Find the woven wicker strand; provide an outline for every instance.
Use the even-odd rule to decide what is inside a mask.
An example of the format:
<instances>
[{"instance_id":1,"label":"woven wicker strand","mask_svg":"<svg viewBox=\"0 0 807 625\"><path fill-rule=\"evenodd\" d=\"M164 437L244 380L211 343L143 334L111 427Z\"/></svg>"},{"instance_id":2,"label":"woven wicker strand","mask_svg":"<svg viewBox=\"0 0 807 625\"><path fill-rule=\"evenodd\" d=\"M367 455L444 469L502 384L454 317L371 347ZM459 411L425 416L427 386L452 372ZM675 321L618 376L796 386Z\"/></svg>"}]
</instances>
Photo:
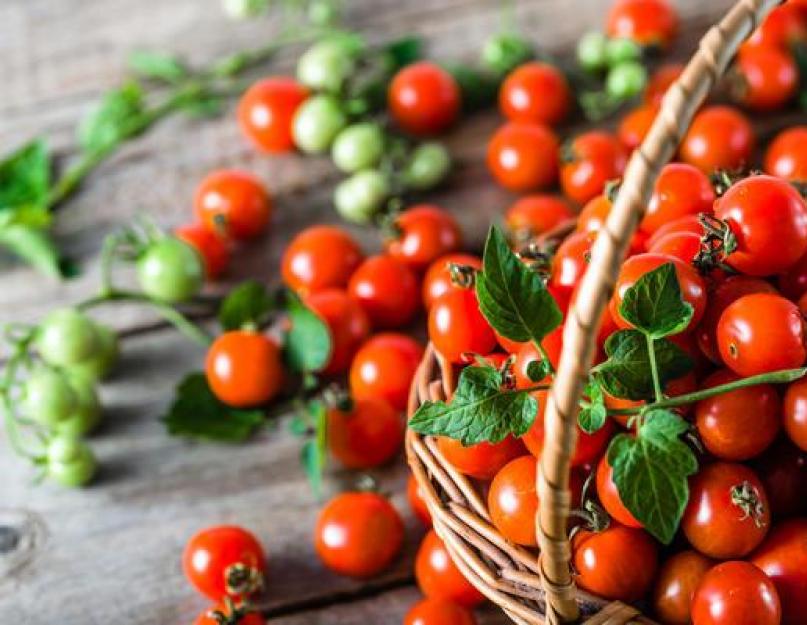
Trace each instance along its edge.
<instances>
[{"instance_id":1,"label":"woven wicker strand","mask_svg":"<svg viewBox=\"0 0 807 625\"><path fill-rule=\"evenodd\" d=\"M565 325L562 355L545 414L545 440L536 486L541 503L537 520L540 559L531 551L507 542L492 525L486 506L475 483L455 470L444 458L434 440L409 430L406 437L407 458L437 531L455 563L469 581L519 625L556 625L584 618L587 625L656 625L633 607L617 601L607 601L575 588L570 571L570 547L567 535L569 508L568 486L571 451L575 448L577 406L590 368L599 320L610 296L630 239L637 226L659 171L673 155L694 114L730 62L740 44L781 0L741 0L701 41L698 50L677 82L667 92L660 111L643 144L633 153L613 208L593 247L591 262L582 282L576 305L570 312ZM429 346L415 375L409 398L408 412L410 417L423 401L450 399L456 387L456 371ZM565 225L554 236L564 235L569 225Z\"/></svg>"}]
</instances>

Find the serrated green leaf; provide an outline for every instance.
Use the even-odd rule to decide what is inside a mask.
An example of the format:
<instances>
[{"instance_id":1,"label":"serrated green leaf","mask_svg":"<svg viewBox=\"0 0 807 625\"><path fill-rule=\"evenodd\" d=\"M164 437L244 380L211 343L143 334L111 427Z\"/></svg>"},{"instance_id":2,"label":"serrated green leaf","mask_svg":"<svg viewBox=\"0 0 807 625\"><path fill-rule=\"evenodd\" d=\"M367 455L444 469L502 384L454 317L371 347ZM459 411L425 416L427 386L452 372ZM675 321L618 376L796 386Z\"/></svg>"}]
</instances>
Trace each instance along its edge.
<instances>
[{"instance_id":1,"label":"serrated green leaf","mask_svg":"<svg viewBox=\"0 0 807 625\"><path fill-rule=\"evenodd\" d=\"M617 435L612 441L607 452L608 462L613 469L613 478L623 504L644 526L646 530L663 543L670 544L676 532L689 497L688 477L697 471L697 461L694 453L679 437L689 429L689 425L677 414L664 410L652 410L646 413L636 436L625 434Z\"/></svg>"},{"instance_id":2,"label":"serrated green leaf","mask_svg":"<svg viewBox=\"0 0 807 625\"><path fill-rule=\"evenodd\" d=\"M188 76L188 71L182 60L173 55L158 52L148 51L136 51L131 53L128 59L129 67L141 77L160 80L171 83L176 82Z\"/></svg>"},{"instance_id":3,"label":"serrated green leaf","mask_svg":"<svg viewBox=\"0 0 807 625\"><path fill-rule=\"evenodd\" d=\"M609 359L594 368L593 373L600 384L611 396L635 400L649 399L655 396L649 354L646 337L639 330L621 330L608 337L604 347ZM694 364L688 354L681 348L667 339L654 340L654 348L660 381L662 388L671 380L681 377L690 371Z\"/></svg>"},{"instance_id":4,"label":"serrated green leaf","mask_svg":"<svg viewBox=\"0 0 807 625\"><path fill-rule=\"evenodd\" d=\"M425 401L410 419L409 425L413 430L422 434L444 436L458 440L465 446L487 441L493 443L499 442L509 435L519 437L526 433L534 421L538 407L537 400L527 392L502 389L502 374L492 366L472 366L464 368L460 374L457 389L450 403Z\"/></svg>"},{"instance_id":5,"label":"serrated green leaf","mask_svg":"<svg viewBox=\"0 0 807 625\"><path fill-rule=\"evenodd\" d=\"M203 373L191 373L177 387L175 398L168 412L162 419L171 435L176 435L215 441L235 443L244 441L259 427L265 423L265 415L261 409L239 409L228 406L219 401L212 392Z\"/></svg>"},{"instance_id":6,"label":"serrated green leaf","mask_svg":"<svg viewBox=\"0 0 807 625\"><path fill-rule=\"evenodd\" d=\"M289 318L290 328L286 335L284 350L286 362L292 370L299 373L317 371L323 368L328 362L332 349L330 333L327 326L321 318L311 310L305 306L297 295L290 291L287 293L285 308Z\"/></svg>"},{"instance_id":7,"label":"serrated green leaf","mask_svg":"<svg viewBox=\"0 0 807 625\"><path fill-rule=\"evenodd\" d=\"M493 225L489 232L483 255L483 270L476 276L476 290L481 312L496 331L508 339L521 342L532 341L537 344L562 322L562 313L551 294L547 291L540 275L530 270L511 250L502 232Z\"/></svg>"},{"instance_id":8,"label":"serrated green leaf","mask_svg":"<svg viewBox=\"0 0 807 625\"><path fill-rule=\"evenodd\" d=\"M105 150L118 143L123 139L131 136L137 120L144 113L145 107L144 96L141 86L136 82L129 82L117 89L108 92L102 99L85 117L79 126L78 133L78 140L83 149L88 152L97 152Z\"/></svg>"},{"instance_id":9,"label":"serrated green leaf","mask_svg":"<svg viewBox=\"0 0 807 625\"><path fill-rule=\"evenodd\" d=\"M0 228L0 246L4 247L23 260L44 274L55 277L64 277L67 265L63 265L57 248L48 233L44 230L19 224L11 224Z\"/></svg>"},{"instance_id":10,"label":"serrated green leaf","mask_svg":"<svg viewBox=\"0 0 807 625\"><path fill-rule=\"evenodd\" d=\"M268 289L262 284L253 280L248 280L235 287L221 303L218 314L218 319L222 329L226 331L239 329L245 326L257 326L261 324L275 307L275 301Z\"/></svg>"},{"instance_id":11,"label":"serrated green leaf","mask_svg":"<svg viewBox=\"0 0 807 625\"><path fill-rule=\"evenodd\" d=\"M35 139L16 150L0 161L0 211L15 213L13 218L17 222L17 213L24 210L34 210L39 214L43 213L45 203L49 190L51 165L46 144L43 139Z\"/></svg>"},{"instance_id":12,"label":"serrated green leaf","mask_svg":"<svg viewBox=\"0 0 807 625\"><path fill-rule=\"evenodd\" d=\"M581 429L585 432L591 434L597 431L603 427L607 421L608 415L604 400L604 394L600 386L596 380L591 380L587 386L584 394L588 397L589 403L580 410L578 414L578 423Z\"/></svg>"},{"instance_id":13,"label":"serrated green leaf","mask_svg":"<svg viewBox=\"0 0 807 625\"><path fill-rule=\"evenodd\" d=\"M692 305L683 299L675 268L672 263L666 263L644 274L625 292L620 309L620 315L635 328L654 338L660 338L681 332L690 324L694 310Z\"/></svg>"}]
</instances>

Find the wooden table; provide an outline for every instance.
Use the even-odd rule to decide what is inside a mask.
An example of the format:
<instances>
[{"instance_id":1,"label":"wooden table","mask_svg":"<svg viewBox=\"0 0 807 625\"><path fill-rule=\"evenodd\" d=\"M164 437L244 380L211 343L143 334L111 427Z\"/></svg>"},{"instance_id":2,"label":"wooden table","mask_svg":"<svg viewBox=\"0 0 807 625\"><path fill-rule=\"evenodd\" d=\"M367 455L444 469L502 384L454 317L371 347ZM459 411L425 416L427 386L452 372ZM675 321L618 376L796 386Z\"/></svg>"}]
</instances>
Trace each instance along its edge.
<instances>
[{"instance_id":1,"label":"wooden table","mask_svg":"<svg viewBox=\"0 0 807 625\"><path fill-rule=\"evenodd\" d=\"M124 355L118 375L102 388L107 420L91 441L103 467L96 482L86 490L66 491L49 484L31 485L32 470L0 442L0 614L3 622L30 625L170 625L188 623L207 604L184 582L178 562L182 547L194 530L215 523L238 523L255 531L269 552L270 572L265 612L273 624L397 624L418 595L412 580L412 557L422 531L410 515L402 492L406 474L403 461L374 474L408 520L406 555L381 577L363 582L338 577L323 569L313 553L311 534L318 508L297 465L299 441L289 434L287 416L243 446L197 444L168 436L158 418L170 399L174 385L187 370L199 369L204 354L140 308L127 307L101 310L98 315L124 332ZM309 223L335 220L329 192L338 176L328 159L259 156L244 143L231 113L216 121L169 120L123 150L88 181L81 193L59 210L57 230L60 245L82 264L79 278L58 284L17 265L4 266L0 279L0 321L39 319L50 308L90 296L98 280L97 256L103 236L144 212L167 228L189 220L193 188L205 173L217 167L242 167L257 172L275 193L277 212L271 234L238 254L227 282L216 287L219 291L247 276L277 283L279 254L291 235ZM200 63L236 49L264 44L277 29L270 19L237 24L224 20L216 0L6 0L0 4L0 146L5 151L37 134L45 134L62 164L74 154L73 125L101 93L121 81L126 53L139 48L177 51ZM495 2L480 0L356 0L347 3L347 22L378 41L412 31L427 37L435 58L474 59L486 36L500 28L501 16ZM448 140L461 165L447 189L434 198L456 214L472 246L478 246L490 220L499 216L511 197L491 184L484 167L484 141L499 120L493 112L468 119ZM607 0L535 0L516 3L517 24L545 49L568 51L579 33L600 26ZM685 57L695 39L730 2L681 0L683 38L677 56ZM352 476L332 468L327 485L331 492L350 484ZM352 228L369 251L380 247L375 232ZM492 608L482 615L481 623L505 623ZM293 54L278 59L276 70L291 71Z\"/></svg>"}]
</instances>

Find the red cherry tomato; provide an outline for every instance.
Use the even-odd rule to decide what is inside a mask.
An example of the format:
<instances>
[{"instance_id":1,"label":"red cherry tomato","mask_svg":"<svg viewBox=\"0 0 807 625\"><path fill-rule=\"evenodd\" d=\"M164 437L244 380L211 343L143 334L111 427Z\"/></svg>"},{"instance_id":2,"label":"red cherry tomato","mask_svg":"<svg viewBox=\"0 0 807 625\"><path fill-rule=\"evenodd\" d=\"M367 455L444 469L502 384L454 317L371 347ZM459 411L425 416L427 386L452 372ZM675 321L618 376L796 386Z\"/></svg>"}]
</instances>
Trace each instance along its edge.
<instances>
[{"instance_id":1,"label":"red cherry tomato","mask_svg":"<svg viewBox=\"0 0 807 625\"><path fill-rule=\"evenodd\" d=\"M751 469L739 464L723 462L715 462L704 467L690 481L690 497L681 522L681 528L692 546L705 555L720 559L738 558L747 555L762 542L770 526L770 513L766 494L758 477Z\"/></svg>"},{"instance_id":2,"label":"red cherry tomato","mask_svg":"<svg viewBox=\"0 0 807 625\"><path fill-rule=\"evenodd\" d=\"M425 598L414 605L405 616L403 625L476 625L476 621L471 611L464 607L453 602L436 598Z\"/></svg>"},{"instance_id":3,"label":"red cherry tomato","mask_svg":"<svg viewBox=\"0 0 807 625\"><path fill-rule=\"evenodd\" d=\"M448 291L434 301L429 313L428 322L428 334L437 351L450 362L460 364L464 362L463 355L468 353L485 354L492 352L497 344L496 337L492 329L480 311L476 294L473 289L456 288Z\"/></svg>"},{"instance_id":4,"label":"red cherry tomato","mask_svg":"<svg viewBox=\"0 0 807 625\"><path fill-rule=\"evenodd\" d=\"M415 135L433 135L445 130L455 122L459 115L461 102L459 87L452 76L434 63L423 61L408 65L397 72L390 85L388 95L388 107L395 122L405 131Z\"/></svg>"},{"instance_id":5,"label":"red cherry tomato","mask_svg":"<svg viewBox=\"0 0 807 625\"><path fill-rule=\"evenodd\" d=\"M780 274L777 278L776 282L781 293L789 299L796 301L807 291L807 253L789 268L787 272Z\"/></svg>"},{"instance_id":6,"label":"red cherry tomato","mask_svg":"<svg viewBox=\"0 0 807 625\"><path fill-rule=\"evenodd\" d=\"M785 51L789 51L791 46L807 39L807 20L796 3L792 0L785 5L778 7L771 11L761 25L743 45L744 48L755 47L779 49Z\"/></svg>"},{"instance_id":7,"label":"red cherry tomato","mask_svg":"<svg viewBox=\"0 0 807 625\"><path fill-rule=\"evenodd\" d=\"M263 232L268 224L272 214L272 201L263 184L254 176L247 172L235 170L220 170L212 173L202 180L195 193L194 202L196 216L207 228L229 238L240 240L253 238Z\"/></svg>"},{"instance_id":8,"label":"red cherry tomato","mask_svg":"<svg viewBox=\"0 0 807 625\"><path fill-rule=\"evenodd\" d=\"M259 149L266 152L283 152L292 150L294 146L292 134L292 120L297 109L309 95L307 89L292 78L278 76L257 81L244 94L239 103L237 113L239 124L244 135Z\"/></svg>"},{"instance_id":9,"label":"red cherry tomato","mask_svg":"<svg viewBox=\"0 0 807 625\"><path fill-rule=\"evenodd\" d=\"M637 600L647 593L653 582L658 564L657 546L644 530L625 527L613 522L608 528L599 532L584 530L577 532L572 540L572 564L576 572L575 580L580 587L603 598L631 602Z\"/></svg>"},{"instance_id":10,"label":"red cherry tomato","mask_svg":"<svg viewBox=\"0 0 807 625\"><path fill-rule=\"evenodd\" d=\"M701 236L691 232L673 232L656 240L653 245L648 247L648 252L655 254L660 254L674 257L690 265L701 250ZM709 314L706 310L704 315Z\"/></svg>"},{"instance_id":11,"label":"red cherry tomato","mask_svg":"<svg viewBox=\"0 0 807 625\"><path fill-rule=\"evenodd\" d=\"M284 252L282 259L282 277L288 287L300 293L310 293L333 287L346 287L351 275L362 262L363 255L358 245L350 235L339 227L320 225L306 228L294 238Z\"/></svg>"},{"instance_id":12,"label":"red cherry tomato","mask_svg":"<svg viewBox=\"0 0 807 625\"><path fill-rule=\"evenodd\" d=\"M482 442L467 446L462 445L459 441L446 437L438 437L437 442L439 451L452 466L462 474L482 480L491 480L501 468L511 460L524 454L524 444L511 436L509 436L497 443Z\"/></svg>"},{"instance_id":13,"label":"red cherry tomato","mask_svg":"<svg viewBox=\"0 0 807 625\"><path fill-rule=\"evenodd\" d=\"M649 131L657 115L659 109L659 105L655 103L646 103L638 106L629 111L621 120L617 131L617 135L624 146L629 150L633 150L639 146Z\"/></svg>"},{"instance_id":14,"label":"red cherry tomato","mask_svg":"<svg viewBox=\"0 0 807 625\"><path fill-rule=\"evenodd\" d=\"M557 196L545 194L534 194L521 197L509 207L505 215L505 222L509 230L516 234L518 239L527 240L532 237L552 230L561 224L572 219L575 215L566 201Z\"/></svg>"},{"instance_id":15,"label":"red cherry tomato","mask_svg":"<svg viewBox=\"0 0 807 625\"><path fill-rule=\"evenodd\" d=\"M431 516L416 479L413 475L409 475L407 483L407 498L411 508L416 517L422 522L424 526L430 528L432 524Z\"/></svg>"},{"instance_id":16,"label":"red cherry tomato","mask_svg":"<svg viewBox=\"0 0 807 625\"><path fill-rule=\"evenodd\" d=\"M645 214L639 227L648 234L653 234L663 225L687 215L697 215L701 213L711 214L715 198L715 194L709 178L697 168L684 163L671 163L663 167L657 179Z\"/></svg>"},{"instance_id":17,"label":"red cherry tomato","mask_svg":"<svg viewBox=\"0 0 807 625\"><path fill-rule=\"evenodd\" d=\"M219 600L228 595L236 598L242 596L244 588L235 587L246 572L255 577L252 592L259 590L266 568L264 552L260 544L253 534L242 528L235 526L214 526L200 531L191 538L186 545L182 557L182 565L185 576L198 591L210 599Z\"/></svg>"},{"instance_id":18,"label":"red cherry tomato","mask_svg":"<svg viewBox=\"0 0 807 625\"><path fill-rule=\"evenodd\" d=\"M554 125L565 119L571 109L572 95L565 77L556 67L547 63L532 61L519 66L506 77L499 91L499 106L502 114L511 121Z\"/></svg>"},{"instance_id":19,"label":"red cherry tomato","mask_svg":"<svg viewBox=\"0 0 807 625\"><path fill-rule=\"evenodd\" d=\"M618 0L612 4L607 17L606 32L609 37L630 39L644 46L653 46L663 48L668 48L677 33L678 25L678 17L674 7L665 0Z\"/></svg>"},{"instance_id":20,"label":"red cherry tomato","mask_svg":"<svg viewBox=\"0 0 807 625\"><path fill-rule=\"evenodd\" d=\"M385 247L388 254L418 272L422 272L438 257L458 250L462 244L462 238L459 226L453 216L444 210L434 205L422 204L410 208L401 213L395 220L396 235L385 242Z\"/></svg>"},{"instance_id":21,"label":"red cherry tomato","mask_svg":"<svg viewBox=\"0 0 807 625\"><path fill-rule=\"evenodd\" d=\"M174 233L177 238L184 241L197 250L203 261L207 279L214 280L220 277L227 267L230 255L227 243L217 232L210 230L201 224L195 223L178 227Z\"/></svg>"},{"instance_id":22,"label":"red cherry tomato","mask_svg":"<svg viewBox=\"0 0 807 625\"><path fill-rule=\"evenodd\" d=\"M754 131L747 117L732 107L720 105L706 106L696 114L682 141L679 152L682 160L696 167L707 175L718 169L737 170L749 164L755 145Z\"/></svg>"},{"instance_id":23,"label":"red cherry tomato","mask_svg":"<svg viewBox=\"0 0 807 625\"><path fill-rule=\"evenodd\" d=\"M681 217L659 227L646 241L646 249L648 250L661 238L670 234L682 232L688 232L702 236L704 233L703 227L697 215L688 215L684 217Z\"/></svg>"},{"instance_id":24,"label":"red cherry tomato","mask_svg":"<svg viewBox=\"0 0 807 625\"><path fill-rule=\"evenodd\" d=\"M460 287L454 283L451 273L451 264L478 270L482 268L482 260L478 256L460 253L443 255L432 262L425 274L422 289L424 307L428 310L437 299L449 290Z\"/></svg>"},{"instance_id":25,"label":"red cherry tomato","mask_svg":"<svg viewBox=\"0 0 807 625\"><path fill-rule=\"evenodd\" d=\"M582 232L597 232L602 228L612 208L612 202L607 195L601 194L594 197L587 202L579 214L576 226L576 230Z\"/></svg>"},{"instance_id":26,"label":"red cherry tomato","mask_svg":"<svg viewBox=\"0 0 807 625\"><path fill-rule=\"evenodd\" d=\"M561 150L561 160L560 179L561 187L566 196L579 203L584 203L602 192L607 182L621 177L627 162L627 151L620 141L613 135L603 131L594 130L578 135Z\"/></svg>"},{"instance_id":27,"label":"red cherry tomato","mask_svg":"<svg viewBox=\"0 0 807 625\"><path fill-rule=\"evenodd\" d=\"M373 327L382 329L395 328L405 325L413 319L419 307L419 286L418 278L408 266L389 255L377 255L366 259L355 271L349 281L348 288L351 297L360 304L367 314Z\"/></svg>"},{"instance_id":28,"label":"red cherry tomato","mask_svg":"<svg viewBox=\"0 0 807 625\"><path fill-rule=\"evenodd\" d=\"M781 602L782 612L782 625L801 625L807 612L807 518L788 520L775 527L767 538L751 558L751 563L763 571L773 583Z\"/></svg>"},{"instance_id":29,"label":"red cherry tomato","mask_svg":"<svg viewBox=\"0 0 807 625\"><path fill-rule=\"evenodd\" d=\"M350 386L353 397L357 399L372 398L380 398L386 400L395 410L405 410L411 381L422 357L423 349L419 342L406 335L394 333L381 333L370 338L357 352L350 368Z\"/></svg>"},{"instance_id":30,"label":"red cherry tomato","mask_svg":"<svg viewBox=\"0 0 807 625\"><path fill-rule=\"evenodd\" d=\"M500 127L491 138L487 150L487 166L499 184L512 191L523 192L549 187L556 181L558 174L558 156L559 144L556 136L551 129L541 124L520 122L509 122Z\"/></svg>"},{"instance_id":31,"label":"red cherry tomato","mask_svg":"<svg viewBox=\"0 0 807 625\"><path fill-rule=\"evenodd\" d=\"M373 398L355 400L347 412L335 407L328 410L327 421L328 446L331 452L347 469L369 469L384 464L397 454L403 440L403 422L400 414L383 399Z\"/></svg>"},{"instance_id":32,"label":"red cherry tomato","mask_svg":"<svg viewBox=\"0 0 807 625\"><path fill-rule=\"evenodd\" d=\"M692 601L692 625L779 625L781 620L781 607L779 597L772 581L765 574L752 564L742 561L730 561L716 565L704 575L696 591Z\"/></svg>"},{"instance_id":33,"label":"red cherry tomato","mask_svg":"<svg viewBox=\"0 0 807 625\"><path fill-rule=\"evenodd\" d=\"M268 402L277 394L284 380L280 350L274 340L258 332L237 330L227 332L219 336L211 345L206 356L205 367L206 378L210 388L219 400L231 406L240 407L254 406Z\"/></svg>"},{"instance_id":34,"label":"red cherry tomato","mask_svg":"<svg viewBox=\"0 0 807 625\"><path fill-rule=\"evenodd\" d=\"M807 451L807 378L803 378L790 384L787 389L784 400L784 416L783 421L784 429L791 441L803 451Z\"/></svg>"},{"instance_id":35,"label":"red cherry tomato","mask_svg":"<svg viewBox=\"0 0 807 625\"><path fill-rule=\"evenodd\" d=\"M471 608L484 601L484 596L470 584L452 560L443 542L437 535L434 530L430 530L425 536L418 550L415 561L415 575L418 586L427 597L441 599L454 602L465 607Z\"/></svg>"},{"instance_id":36,"label":"red cherry tomato","mask_svg":"<svg viewBox=\"0 0 807 625\"><path fill-rule=\"evenodd\" d=\"M768 47L752 47L741 50L735 62L733 77L735 81L733 96L737 102L755 111L770 111L782 108L793 98L797 91L799 80L798 70L790 52Z\"/></svg>"},{"instance_id":37,"label":"red cherry tomato","mask_svg":"<svg viewBox=\"0 0 807 625\"><path fill-rule=\"evenodd\" d=\"M739 375L745 377L783 369L801 367L806 360L804 320L797 305L778 295L763 293L756 293L739 298L724 310L717 327L718 346L722 358L726 365Z\"/></svg>"},{"instance_id":38,"label":"red cherry tomato","mask_svg":"<svg viewBox=\"0 0 807 625\"><path fill-rule=\"evenodd\" d=\"M519 346L513 366L513 372L517 387L522 389L531 387L539 384L551 382L551 376L547 376L544 380L536 382L529 378L528 369L531 362L543 360L543 355L532 342L525 342ZM559 327L552 331L542 340L541 345L548 355L553 369L557 368L560 358L563 342L563 326Z\"/></svg>"},{"instance_id":39,"label":"red cherry tomato","mask_svg":"<svg viewBox=\"0 0 807 625\"><path fill-rule=\"evenodd\" d=\"M537 546L536 525L535 518L539 503L536 488L537 462L534 456L528 455L514 459L499 470L491 483L488 493L488 509L493 523L505 539L524 546Z\"/></svg>"},{"instance_id":40,"label":"red cherry tomato","mask_svg":"<svg viewBox=\"0 0 807 625\"><path fill-rule=\"evenodd\" d=\"M596 238L596 233L590 232L576 232L567 237L558 248L553 259L550 273L549 286L568 301L587 269L590 256L591 248Z\"/></svg>"},{"instance_id":41,"label":"red cherry tomato","mask_svg":"<svg viewBox=\"0 0 807 625\"><path fill-rule=\"evenodd\" d=\"M611 517L621 524L627 527L638 528L644 527L623 504L616 486L613 480L613 470L611 466L608 462L607 455L603 455L598 464L596 474L596 488L599 501Z\"/></svg>"},{"instance_id":42,"label":"red cherry tomato","mask_svg":"<svg viewBox=\"0 0 807 625\"><path fill-rule=\"evenodd\" d=\"M807 126L797 126L781 131L768 146L765 154L764 169L766 173L789 180L799 182L807 182L807 153L803 146L807 144Z\"/></svg>"},{"instance_id":43,"label":"red cherry tomato","mask_svg":"<svg viewBox=\"0 0 807 625\"><path fill-rule=\"evenodd\" d=\"M713 565L713 561L692 550L687 550L675 554L666 560L661 566L653 591L652 603L656 616L664 623L670 625L690 625L691 607L693 596L703 577Z\"/></svg>"},{"instance_id":44,"label":"red cherry tomato","mask_svg":"<svg viewBox=\"0 0 807 625\"><path fill-rule=\"evenodd\" d=\"M643 97L645 103L659 105L669 88L680 76L684 69L684 65L677 63L665 63L657 68L651 75L646 86Z\"/></svg>"},{"instance_id":45,"label":"red cherry tomato","mask_svg":"<svg viewBox=\"0 0 807 625\"><path fill-rule=\"evenodd\" d=\"M330 334L332 350L329 360L320 373L326 375L333 375L341 373L347 370L356 352L360 346L367 338L370 332L370 323L365 312L343 289L331 288L315 292L305 298L306 305L314 312L320 316L327 326Z\"/></svg>"},{"instance_id":46,"label":"red cherry tomato","mask_svg":"<svg viewBox=\"0 0 807 625\"><path fill-rule=\"evenodd\" d=\"M765 453L755 462L754 467L762 482L769 499L772 517L777 520L790 517L807 515L807 499L803 496L804 486L807 482L807 453L797 447L788 439L784 437L767 449Z\"/></svg>"},{"instance_id":47,"label":"red cherry tomato","mask_svg":"<svg viewBox=\"0 0 807 625\"><path fill-rule=\"evenodd\" d=\"M226 605L220 604L216 604L199 614L193 625L219 625L222 621L216 614L217 612L221 614L226 618L232 619L224 622L232 622L233 615ZM249 612L244 615L239 617L237 621L238 625L265 625L265 621L259 613L255 612Z\"/></svg>"}]
</instances>

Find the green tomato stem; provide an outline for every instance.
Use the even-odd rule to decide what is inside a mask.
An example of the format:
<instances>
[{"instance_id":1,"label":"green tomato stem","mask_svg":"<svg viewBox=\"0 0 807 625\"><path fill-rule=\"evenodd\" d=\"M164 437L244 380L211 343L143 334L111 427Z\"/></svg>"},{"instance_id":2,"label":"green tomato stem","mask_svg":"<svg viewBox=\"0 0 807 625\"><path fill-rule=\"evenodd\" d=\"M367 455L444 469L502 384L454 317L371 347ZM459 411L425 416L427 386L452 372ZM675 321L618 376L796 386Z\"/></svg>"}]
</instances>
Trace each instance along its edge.
<instances>
[{"instance_id":1,"label":"green tomato stem","mask_svg":"<svg viewBox=\"0 0 807 625\"><path fill-rule=\"evenodd\" d=\"M657 361L654 346L654 340L652 336L645 334L647 345L649 360L653 382L656 403L663 401L664 397L659 375Z\"/></svg>"},{"instance_id":2,"label":"green tomato stem","mask_svg":"<svg viewBox=\"0 0 807 625\"><path fill-rule=\"evenodd\" d=\"M8 441L12 449L16 454L29 460L36 464L42 462L42 455L34 453L27 448L20 433L15 415L11 398L11 389L16 379L18 367L28 360L28 351L35 332L31 329L29 336L18 341L14 345L14 352L7 363L2 379L2 388L0 388L0 410L6 428Z\"/></svg>"}]
</instances>

